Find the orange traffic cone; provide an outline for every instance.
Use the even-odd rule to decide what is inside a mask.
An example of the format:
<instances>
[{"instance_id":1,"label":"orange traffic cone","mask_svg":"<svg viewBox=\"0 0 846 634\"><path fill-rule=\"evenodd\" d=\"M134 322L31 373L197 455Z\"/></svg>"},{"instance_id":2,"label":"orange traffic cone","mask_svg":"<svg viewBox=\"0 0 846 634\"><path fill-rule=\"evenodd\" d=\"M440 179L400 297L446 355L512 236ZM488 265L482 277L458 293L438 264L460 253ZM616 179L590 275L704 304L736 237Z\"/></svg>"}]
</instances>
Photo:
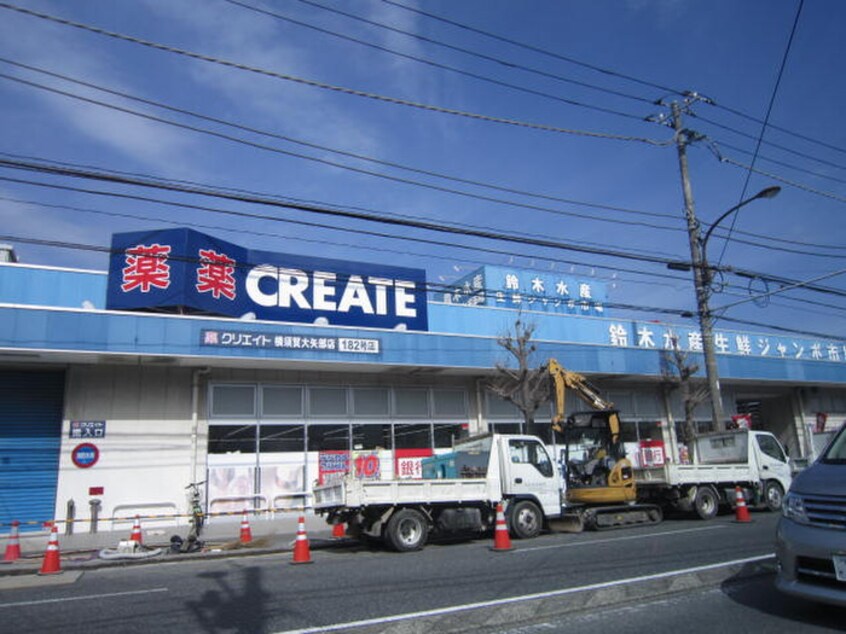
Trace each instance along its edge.
<instances>
[{"instance_id":1,"label":"orange traffic cone","mask_svg":"<svg viewBox=\"0 0 846 634\"><path fill-rule=\"evenodd\" d=\"M245 508L242 517L242 521L240 527L240 543L244 544L248 544L252 542L251 528L249 522L247 512Z\"/></svg>"},{"instance_id":2,"label":"orange traffic cone","mask_svg":"<svg viewBox=\"0 0 846 634\"><path fill-rule=\"evenodd\" d=\"M496 525L494 539L494 545L490 550L497 551L508 551L513 550L506 522L504 515L502 503L501 502L496 505Z\"/></svg>"},{"instance_id":3,"label":"orange traffic cone","mask_svg":"<svg viewBox=\"0 0 846 634\"><path fill-rule=\"evenodd\" d=\"M748 523L752 521L746 504L743 492L740 486L736 486L736 515L735 522L742 523Z\"/></svg>"},{"instance_id":4,"label":"orange traffic cone","mask_svg":"<svg viewBox=\"0 0 846 634\"><path fill-rule=\"evenodd\" d=\"M19 541L19 536L18 529L20 522L16 520L14 520L11 525L12 526L10 534L8 538L8 543L6 547L3 562L6 563L11 563L17 560L21 557L21 551Z\"/></svg>"},{"instance_id":5,"label":"orange traffic cone","mask_svg":"<svg viewBox=\"0 0 846 634\"><path fill-rule=\"evenodd\" d=\"M140 524L140 516L136 515L130 537L130 541L136 542L140 545L144 544L143 543L143 537Z\"/></svg>"},{"instance_id":6,"label":"orange traffic cone","mask_svg":"<svg viewBox=\"0 0 846 634\"><path fill-rule=\"evenodd\" d=\"M298 529L293 554L292 564L300 564L313 563L310 556L310 549L308 540L305 529L305 522L304 517L300 514L298 522Z\"/></svg>"},{"instance_id":7,"label":"orange traffic cone","mask_svg":"<svg viewBox=\"0 0 846 634\"><path fill-rule=\"evenodd\" d=\"M345 530L344 523L338 522L333 525L332 537L336 539L344 538L346 533Z\"/></svg>"},{"instance_id":8,"label":"orange traffic cone","mask_svg":"<svg viewBox=\"0 0 846 634\"><path fill-rule=\"evenodd\" d=\"M38 573L39 575L58 574L62 573L60 559L57 525L52 522L51 534L44 557L41 569Z\"/></svg>"}]
</instances>

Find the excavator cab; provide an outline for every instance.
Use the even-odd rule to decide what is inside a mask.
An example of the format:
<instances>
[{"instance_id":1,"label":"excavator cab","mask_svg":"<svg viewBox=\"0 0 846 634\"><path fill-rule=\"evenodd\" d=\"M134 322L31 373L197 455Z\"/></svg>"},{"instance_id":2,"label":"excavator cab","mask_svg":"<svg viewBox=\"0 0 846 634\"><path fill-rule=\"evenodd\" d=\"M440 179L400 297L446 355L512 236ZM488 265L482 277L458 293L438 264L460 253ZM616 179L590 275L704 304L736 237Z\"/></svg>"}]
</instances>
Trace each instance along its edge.
<instances>
[{"instance_id":1,"label":"excavator cab","mask_svg":"<svg viewBox=\"0 0 846 634\"><path fill-rule=\"evenodd\" d=\"M589 504L622 504L636 500L636 492L631 462L627 458L620 434L619 413L612 409L578 412L570 415L561 429L560 437L564 445L564 469L568 490L568 498L571 502Z\"/></svg>"}]
</instances>

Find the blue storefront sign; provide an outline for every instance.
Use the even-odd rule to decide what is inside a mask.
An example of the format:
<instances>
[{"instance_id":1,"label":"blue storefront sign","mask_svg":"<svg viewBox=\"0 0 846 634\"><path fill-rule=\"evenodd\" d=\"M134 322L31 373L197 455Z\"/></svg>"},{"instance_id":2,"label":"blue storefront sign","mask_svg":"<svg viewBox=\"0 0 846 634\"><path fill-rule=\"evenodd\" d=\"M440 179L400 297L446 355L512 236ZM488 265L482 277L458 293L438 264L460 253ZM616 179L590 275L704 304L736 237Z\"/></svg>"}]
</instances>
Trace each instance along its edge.
<instances>
[{"instance_id":1,"label":"blue storefront sign","mask_svg":"<svg viewBox=\"0 0 846 634\"><path fill-rule=\"evenodd\" d=\"M601 316L605 314L604 304L607 298L607 288L605 284L593 279L583 279L550 271L541 271L500 266L486 265L454 282L439 297L444 303L490 306L579 315Z\"/></svg>"},{"instance_id":2,"label":"blue storefront sign","mask_svg":"<svg viewBox=\"0 0 846 634\"><path fill-rule=\"evenodd\" d=\"M142 309L187 310L206 314L239 317L250 314L264 320L312 323L319 319L327 324L387 328L403 327L408 330L424 331L428 329L425 274L424 270L250 250L190 229L167 230L113 234L107 297L107 309Z\"/></svg>"}]
</instances>

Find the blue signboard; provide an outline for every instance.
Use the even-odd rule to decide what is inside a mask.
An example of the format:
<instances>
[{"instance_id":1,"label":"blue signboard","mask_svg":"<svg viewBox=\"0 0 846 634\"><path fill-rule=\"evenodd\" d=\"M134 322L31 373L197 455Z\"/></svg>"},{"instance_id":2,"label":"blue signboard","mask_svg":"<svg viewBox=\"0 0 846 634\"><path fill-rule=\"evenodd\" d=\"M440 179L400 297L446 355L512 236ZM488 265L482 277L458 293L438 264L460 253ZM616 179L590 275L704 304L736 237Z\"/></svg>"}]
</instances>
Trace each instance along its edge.
<instances>
[{"instance_id":1,"label":"blue signboard","mask_svg":"<svg viewBox=\"0 0 846 634\"><path fill-rule=\"evenodd\" d=\"M445 303L492 306L581 315L604 315L607 292L605 284L592 279L581 279L555 272L486 265L451 284L451 288L440 296Z\"/></svg>"},{"instance_id":2,"label":"blue signboard","mask_svg":"<svg viewBox=\"0 0 846 634\"><path fill-rule=\"evenodd\" d=\"M347 325L424 331L428 329L425 274L424 270L250 250L190 229L173 229L156 231L113 234L107 298L107 309L187 309L202 313L235 317L252 314L258 319L312 323L319 319L332 325Z\"/></svg>"}]
</instances>

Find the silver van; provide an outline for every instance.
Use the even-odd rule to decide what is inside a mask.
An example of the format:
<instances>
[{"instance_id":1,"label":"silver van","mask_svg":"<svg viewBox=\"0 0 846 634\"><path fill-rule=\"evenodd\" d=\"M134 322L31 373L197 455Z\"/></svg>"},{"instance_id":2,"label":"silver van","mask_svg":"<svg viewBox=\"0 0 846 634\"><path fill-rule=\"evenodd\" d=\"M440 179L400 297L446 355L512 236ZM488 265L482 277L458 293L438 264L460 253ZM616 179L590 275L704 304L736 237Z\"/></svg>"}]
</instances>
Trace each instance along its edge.
<instances>
[{"instance_id":1,"label":"silver van","mask_svg":"<svg viewBox=\"0 0 846 634\"><path fill-rule=\"evenodd\" d=\"M815 462L797 475L783 502L782 513L777 529L776 550L778 562L777 588L785 593L817 601L846 607L846 424L844 424Z\"/></svg>"}]
</instances>

